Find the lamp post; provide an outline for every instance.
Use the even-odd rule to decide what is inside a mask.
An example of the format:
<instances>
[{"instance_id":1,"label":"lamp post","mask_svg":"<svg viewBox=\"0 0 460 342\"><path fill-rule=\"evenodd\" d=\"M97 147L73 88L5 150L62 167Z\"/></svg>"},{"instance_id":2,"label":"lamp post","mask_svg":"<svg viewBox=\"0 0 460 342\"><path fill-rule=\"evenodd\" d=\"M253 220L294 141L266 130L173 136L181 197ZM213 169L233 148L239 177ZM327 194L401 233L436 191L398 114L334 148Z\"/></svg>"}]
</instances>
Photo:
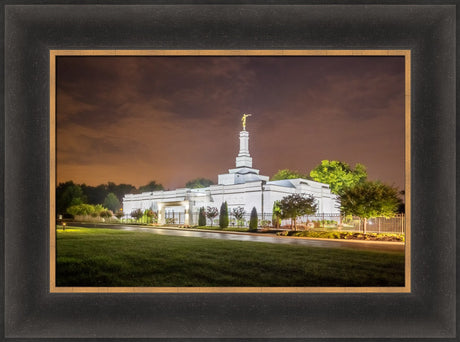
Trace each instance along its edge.
<instances>
[{"instance_id":1,"label":"lamp post","mask_svg":"<svg viewBox=\"0 0 460 342\"><path fill-rule=\"evenodd\" d=\"M264 221L264 191L266 182L267 181L263 180L261 182L261 213L262 221Z\"/></svg>"}]
</instances>

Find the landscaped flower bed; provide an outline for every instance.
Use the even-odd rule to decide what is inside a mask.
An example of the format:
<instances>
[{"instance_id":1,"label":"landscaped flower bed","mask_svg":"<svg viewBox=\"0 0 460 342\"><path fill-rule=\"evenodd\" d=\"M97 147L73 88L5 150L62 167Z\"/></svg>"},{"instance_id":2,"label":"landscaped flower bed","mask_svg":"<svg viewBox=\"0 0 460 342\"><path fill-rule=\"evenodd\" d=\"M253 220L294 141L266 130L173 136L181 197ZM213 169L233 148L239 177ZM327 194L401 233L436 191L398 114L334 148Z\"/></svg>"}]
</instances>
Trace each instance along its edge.
<instances>
[{"instance_id":1,"label":"landscaped flower bed","mask_svg":"<svg viewBox=\"0 0 460 342\"><path fill-rule=\"evenodd\" d=\"M333 232L323 231L305 230L307 231L290 231L278 232L277 235L280 236L308 237L315 238L338 239L357 240L380 241L400 242L404 242L405 238L404 234L373 233L369 233L347 232L331 231Z\"/></svg>"}]
</instances>

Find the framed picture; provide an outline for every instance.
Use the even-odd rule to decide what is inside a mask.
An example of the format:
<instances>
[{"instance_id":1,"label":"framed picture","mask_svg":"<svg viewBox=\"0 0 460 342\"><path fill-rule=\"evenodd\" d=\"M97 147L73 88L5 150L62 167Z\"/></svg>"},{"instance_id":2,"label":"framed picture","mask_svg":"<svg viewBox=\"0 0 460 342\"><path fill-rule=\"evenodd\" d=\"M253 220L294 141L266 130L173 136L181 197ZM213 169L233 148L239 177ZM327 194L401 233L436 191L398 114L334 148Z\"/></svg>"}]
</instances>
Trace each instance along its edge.
<instances>
[{"instance_id":1,"label":"framed picture","mask_svg":"<svg viewBox=\"0 0 460 342\"><path fill-rule=\"evenodd\" d=\"M264 338L397 338L420 337L447 338L455 336L455 189L453 185L455 174L455 19L452 6L442 5L264 5L247 3L243 5L179 4L173 5L5 5L5 195L4 242L5 338L101 338L120 339L143 338ZM89 63L106 58L93 72L103 67L107 77L125 64L109 65L114 59L131 58L162 58L163 68L182 69L181 58L275 58L282 59L314 56L355 59L355 71L366 69L365 58L400 58L404 120L404 184L406 188L406 236L403 282L395 286L364 285L360 286L285 286L259 284L255 286L113 286L89 282L82 286L77 282L59 287L56 269L56 225L57 216L54 190L65 168L59 143L89 144L75 134L75 126L60 123L59 108L71 109L74 102L64 100L70 89L78 93L75 76L84 73L91 79L90 69L77 66L79 59ZM251 169L250 156L244 152L253 117L243 116L236 168ZM191 225L193 213L189 205L175 201L174 205L186 207L181 225ZM130 195L123 198L123 210L130 213L137 208L129 206L139 195ZM231 168L228 174L219 175L219 186L240 174ZM157 202L158 220L166 220L165 199ZM374 96L368 105L361 96L362 107L380 104ZM87 124L96 118L88 108ZM120 83L121 92L109 96L128 96ZM316 70L317 75L328 72L325 66ZM245 70L237 69L231 71L243 76ZM374 86L381 90L379 80L374 80ZM125 117L122 124L131 130ZM267 212L262 201L260 210ZM267 202L270 189L265 189ZM98 91L110 91L99 86Z\"/></svg>"},{"instance_id":2,"label":"framed picture","mask_svg":"<svg viewBox=\"0 0 460 342\"><path fill-rule=\"evenodd\" d=\"M50 50L50 122L57 122L50 130L50 170L57 169L50 182L50 212L50 292L100 292L101 287L110 292L387 292L410 292L410 204L408 200L403 210L399 193L410 199L410 159L405 157L410 149L410 51L406 50L179 50L89 50ZM369 201L378 202L379 191L389 191L389 196L376 205L373 218L366 221L341 214L337 202L346 177L326 185L329 174L312 178L309 171L293 172L280 165L295 169L336 169L369 189L377 187L372 199L363 199L363 207L369 207ZM308 215L299 213L293 220L281 215L277 224L272 224L274 206L290 200L300 202L299 193L311 209ZM259 242L244 249L232 242L215 242L228 239ZM378 181L363 181L376 174L401 185L387 185ZM263 242L304 246L270 249ZM249 229L251 209L258 217L259 227ZM320 160L328 155L348 157L347 162ZM235 109L247 105L253 114L235 115ZM198 224L200 208L207 211L207 223ZM194 247L190 237L212 238ZM323 240L332 234L341 234L341 241ZM349 160L363 161L364 165L356 162L355 170L347 164ZM192 177L208 184L190 185ZM143 178L147 186L131 186ZM238 153L233 167L232 147ZM184 236L179 248L174 246L180 236ZM118 186L110 177L123 179ZM239 131L239 140L230 138L232 129L235 137ZM283 255L284 262L269 255ZM318 254L318 246L330 247ZM176 237L161 238L151 233ZM272 92L272 103L265 95ZM264 176L258 168L273 176ZM377 211L388 206L388 212ZM115 247L113 237L121 244ZM226 165L232 168L223 174Z\"/></svg>"}]
</instances>

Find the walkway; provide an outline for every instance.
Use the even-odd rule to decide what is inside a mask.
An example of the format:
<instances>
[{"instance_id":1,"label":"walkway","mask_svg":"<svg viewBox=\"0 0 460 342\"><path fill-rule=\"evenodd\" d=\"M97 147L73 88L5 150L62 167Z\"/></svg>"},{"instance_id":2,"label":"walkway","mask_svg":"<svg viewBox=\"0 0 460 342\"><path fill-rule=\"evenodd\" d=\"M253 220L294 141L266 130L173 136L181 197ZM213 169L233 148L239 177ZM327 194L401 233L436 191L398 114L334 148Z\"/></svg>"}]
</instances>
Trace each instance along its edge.
<instances>
[{"instance_id":1,"label":"walkway","mask_svg":"<svg viewBox=\"0 0 460 342\"><path fill-rule=\"evenodd\" d=\"M232 232L226 231L213 231L196 229L169 227L149 227L122 225L115 225L88 223L76 223L67 225L70 227L73 225L81 227L118 229L130 231L135 231L162 235L205 238L229 240L246 241L296 245L301 245L311 247L340 248L347 248L386 251L404 251L405 243L396 242L360 241L326 239L306 238L277 236L260 233Z\"/></svg>"}]
</instances>

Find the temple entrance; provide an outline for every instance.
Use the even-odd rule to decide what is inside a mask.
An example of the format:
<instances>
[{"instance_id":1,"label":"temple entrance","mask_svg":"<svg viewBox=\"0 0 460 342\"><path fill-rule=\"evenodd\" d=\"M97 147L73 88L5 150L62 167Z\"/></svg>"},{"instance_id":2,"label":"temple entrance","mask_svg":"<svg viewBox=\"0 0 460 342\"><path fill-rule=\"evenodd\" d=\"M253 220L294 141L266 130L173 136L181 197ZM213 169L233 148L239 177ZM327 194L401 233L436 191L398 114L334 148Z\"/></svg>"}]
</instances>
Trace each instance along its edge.
<instances>
[{"instance_id":1,"label":"temple entrance","mask_svg":"<svg viewBox=\"0 0 460 342\"><path fill-rule=\"evenodd\" d=\"M185 221L185 216L186 212L185 211L185 207L179 206L169 207L169 206L165 208L165 223L168 224L177 224L182 225L186 224Z\"/></svg>"},{"instance_id":2,"label":"temple entrance","mask_svg":"<svg viewBox=\"0 0 460 342\"><path fill-rule=\"evenodd\" d=\"M188 199L183 201L165 202L157 202L158 210L158 222L161 224L171 224L190 225L189 204Z\"/></svg>"}]
</instances>

